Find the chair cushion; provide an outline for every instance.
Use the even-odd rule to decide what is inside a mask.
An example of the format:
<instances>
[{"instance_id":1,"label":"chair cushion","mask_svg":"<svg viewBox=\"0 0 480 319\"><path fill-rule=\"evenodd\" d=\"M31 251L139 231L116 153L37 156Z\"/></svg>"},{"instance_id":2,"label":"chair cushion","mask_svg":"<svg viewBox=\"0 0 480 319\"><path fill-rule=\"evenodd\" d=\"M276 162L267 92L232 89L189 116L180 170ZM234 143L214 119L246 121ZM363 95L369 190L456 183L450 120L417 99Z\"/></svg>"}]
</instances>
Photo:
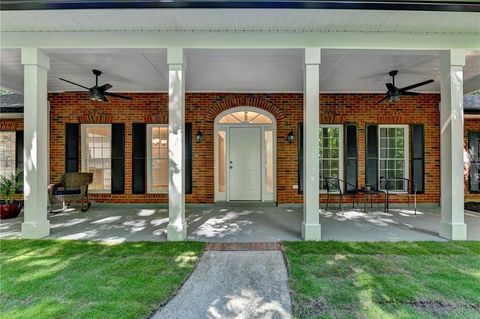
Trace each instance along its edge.
<instances>
[{"instance_id":1,"label":"chair cushion","mask_svg":"<svg viewBox=\"0 0 480 319\"><path fill-rule=\"evenodd\" d=\"M81 193L81 190L79 189L66 189L68 190L60 189L54 189L53 191L53 195L77 195Z\"/></svg>"}]
</instances>

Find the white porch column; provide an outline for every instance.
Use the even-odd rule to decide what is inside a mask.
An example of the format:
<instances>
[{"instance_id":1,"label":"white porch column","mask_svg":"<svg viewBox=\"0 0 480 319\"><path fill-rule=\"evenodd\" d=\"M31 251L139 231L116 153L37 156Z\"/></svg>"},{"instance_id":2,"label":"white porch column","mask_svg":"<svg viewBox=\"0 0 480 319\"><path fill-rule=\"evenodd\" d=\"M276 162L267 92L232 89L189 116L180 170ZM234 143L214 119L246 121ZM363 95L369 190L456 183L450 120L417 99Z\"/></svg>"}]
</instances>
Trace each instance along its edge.
<instances>
[{"instance_id":1,"label":"white porch column","mask_svg":"<svg viewBox=\"0 0 480 319\"><path fill-rule=\"evenodd\" d=\"M465 240L467 235L467 228L464 222L464 187L463 164L463 143L464 125L463 102L463 67L465 64L465 51L456 49L443 52L440 60L441 82L441 103L440 108L441 136L441 213L440 236L452 240Z\"/></svg>"},{"instance_id":2,"label":"white porch column","mask_svg":"<svg viewBox=\"0 0 480 319\"><path fill-rule=\"evenodd\" d=\"M22 238L41 238L50 235L50 225L47 217L48 153L48 113L47 90L47 76L49 68L49 57L43 52L36 48L23 48L21 52L21 61L24 66L24 197L25 201L24 212L24 221L21 226Z\"/></svg>"},{"instance_id":3,"label":"white porch column","mask_svg":"<svg viewBox=\"0 0 480 319\"><path fill-rule=\"evenodd\" d=\"M318 140L319 130L319 66L321 62L321 52L320 48L305 48L305 57L304 100L304 198L303 213L302 234L303 240L321 240L321 226L319 223L319 144Z\"/></svg>"},{"instance_id":4,"label":"white porch column","mask_svg":"<svg viewBox=\"0 0 480 319\"><path fill-rule=\"evenodd\" d=\"M183 48L169 48L167 52L167 60L169 67L169 132L168 139L169 161L169 223L167 229L167 236L168 240L176 241L185 239L187 234L187 227L185 219L185 163L184 159L185 153L185 140L184 136L185 128L185 101L185 61Z\"/></svg>"}]
</instances>

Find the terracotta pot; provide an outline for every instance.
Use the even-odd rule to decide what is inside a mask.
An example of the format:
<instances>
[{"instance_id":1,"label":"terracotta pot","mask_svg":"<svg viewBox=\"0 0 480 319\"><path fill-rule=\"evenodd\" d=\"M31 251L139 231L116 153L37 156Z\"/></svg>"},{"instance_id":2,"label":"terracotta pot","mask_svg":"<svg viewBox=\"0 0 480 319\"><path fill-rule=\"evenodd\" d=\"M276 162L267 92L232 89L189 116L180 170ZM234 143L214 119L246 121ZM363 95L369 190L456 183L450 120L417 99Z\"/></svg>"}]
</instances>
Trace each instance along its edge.
<instances>
[{"instance_id":1,"label":"terracotta pot","mask_svg":"<svg viewBox=\"0 0 480 319\"><path fill-rule=\"evenodd\" d=\"M8 219L17 217L21 211L22 207L21 203L17 202L13 202L15 203L7 204L0 204L0 218L3 219Z\"/></svg>"}]
</instances>

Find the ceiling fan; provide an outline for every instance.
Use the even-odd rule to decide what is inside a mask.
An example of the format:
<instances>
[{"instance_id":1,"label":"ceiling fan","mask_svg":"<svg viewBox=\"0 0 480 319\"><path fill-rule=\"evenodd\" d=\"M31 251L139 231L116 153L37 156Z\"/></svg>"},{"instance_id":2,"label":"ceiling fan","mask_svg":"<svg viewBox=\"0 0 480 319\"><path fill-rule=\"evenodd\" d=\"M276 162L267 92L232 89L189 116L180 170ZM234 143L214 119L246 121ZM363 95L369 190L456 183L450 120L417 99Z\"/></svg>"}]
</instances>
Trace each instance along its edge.
<instances>
[{"instance_id":1,"label":"ceiling fan","mask_svg":"<svg viewBox=\"0 0 480 319\"><path fill-rule=\"evenodd\" d=\"M113 93L105 92L114 86L110 84L105 84L101 86L98 86L98 79L102 72L94 69L92 71L95 76L95 86L89 88L80 84L61 78L58 79L66 82L80 87L85 89L89 91L90 99L95 101L99 101L108 102L107 96L113 97L130 100L134 100L130 97L121 95Z\"/></svg>"},{"instance_id":2,"label":"ceiling fan","mask_svg":"<svg viewBox=\"0 0 480 319\"><path fill-rule=\"evenodd\" d=\"M411 85L401 88L397 88L395 85L395 77L398 73L398 70L393 70L388 73L392 78L392 83L385 83L386 87L387 87L387 91L385 95L378 103L380 103L387 99L389 102L393 103L399 100L402 95L409 96L416 96L420 94L415 92L409 92L409 90L428 84L435 81L432 79Z\"/></svg>"}]
</instances>

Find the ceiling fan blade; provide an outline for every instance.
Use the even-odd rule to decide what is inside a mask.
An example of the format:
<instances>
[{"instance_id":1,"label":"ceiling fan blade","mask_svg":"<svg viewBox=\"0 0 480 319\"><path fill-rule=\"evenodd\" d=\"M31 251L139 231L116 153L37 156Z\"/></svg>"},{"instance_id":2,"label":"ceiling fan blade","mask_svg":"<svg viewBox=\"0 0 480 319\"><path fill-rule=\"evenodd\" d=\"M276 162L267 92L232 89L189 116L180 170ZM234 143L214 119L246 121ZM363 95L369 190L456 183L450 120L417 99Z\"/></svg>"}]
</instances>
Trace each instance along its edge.
<instances>
[{"instance_id":1,"label":"ceiling fan blade","mask_svg":"<svg viewBox=\"0 0 480 319\"><path fill-rule=\"evenodd\" d=\"M406 92L401 92L401 95L408 96L416 96L420 95L420 93L412 92L404 91Z\"/></svg>"},{"instance_id":2,"label":"ceiling fan blade","mask_svg":"<svg viewBox=\"0 0 480 319\"><path fill-rule=\"evenodd\" d=\"M421 82L405 87L404 87L399 90L403 93L405 91L413 89L433 82L435 81L432 79L429 80Z\"/></svg>"},{"instance_id":3,"label":"ceiling fan blade","mask_svg":"<svg viewBox=\"0 0 480 319\"><path fill-rule=\"evenodd\" d=\"M385 83L386 87L387 87L388 91L393 92L395 91L395 86L391 83Z\"/></svg>"},{"instance_id":4,"label":"ceiling fan blade","mask_svg":"<svg viewBox=\"0 0 480 319\"><path fill-rule=\"evenodd\" d=\"M103 102L109 102L109 101L105 95L104 95L102 99Z\"/></svg>"},{"instance_id":5,"label":"ceiling fan blade","mask_svg":"<svg viewBox=\"0 0 480 319\"><path fill-rule=\"evenodd\" d=\"M381 103L389 97L386 95L382 98L382 99L377 102L377 104L380 104Z\"/></svg>"},{"instance_id":6,"label":"ceiling fan blade","mask_svg":"<svg viewBox=\"0 0 480 319\"><path fill-rule=\"evenodd\" d=\"M91 89L87 87L71 81L61 78L58 79L74 85L81 87L87 90L89 90Z\"/></svg>"},{"instance_id":7,"label":"ceiling fan blade","mask_svg":"<svg viewBox=\"0 0 480 319\"><path fill-rule=\"evenodd\" d=\"M130 100L133 100L133 98L126 96L120 95L118 94L105 92L104 94L107 96L109 96L119 98Z\"/></svg>"},{"instance_id":8,"label":"ceiling fan blade","mask_svg":"<svg viewBox=\"0 0 480 319\"><path fill-rule=\"evenodd\" d=\"M104 92L108 90L113 87L112 85L107 83L108 84L105 84L99 87L98 89Z\"/></svg>"}]
</instances>

